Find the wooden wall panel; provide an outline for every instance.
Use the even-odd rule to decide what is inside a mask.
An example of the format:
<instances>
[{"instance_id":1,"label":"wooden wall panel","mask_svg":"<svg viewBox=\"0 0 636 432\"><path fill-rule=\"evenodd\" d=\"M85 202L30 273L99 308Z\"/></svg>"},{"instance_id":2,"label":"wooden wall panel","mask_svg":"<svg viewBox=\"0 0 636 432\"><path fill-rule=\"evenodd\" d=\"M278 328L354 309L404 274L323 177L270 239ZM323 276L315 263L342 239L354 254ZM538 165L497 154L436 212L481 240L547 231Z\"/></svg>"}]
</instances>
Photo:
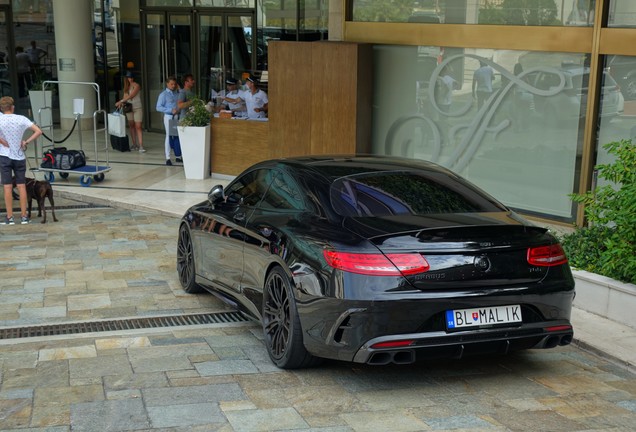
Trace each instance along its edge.
<instances>
[{"instance_id":1,"label":"wooden wall panel","mask_svg":"<svg viewBox=\"0 0 636 432\"><path fill-rule=\"evenodd\" d=\"M269 73L268 93L269 103L270 141L272 157L279 157L301 155L310 153L311 96L310 91L312 84L312 65L308 58L311 43L284 42L278 41L270 44L268 53Z\"/></svg>"},{"instance_id":2,"label":"wooden wall panel","mask_svg":"<svg viewBox=\"0 0 636 432\"><path fill-rule=\"evenodd\" d=\"M346 42L284 42L276 41L269 45L270 143L273 156L289 156L315 154L350 154L357 151L368 152L370 147L370 129L372 86L371 78L372 62L372 45Z\"/></svg>"},{"instance_id":3,"label":"wooden wall panel","mask_svg":"<svg viewBox=\"0 0 636 432\"><path fill-rule=\"evenodd\" d=\"M311 60L315 78L312 90L312 113L311 148L312 154L322 154L334 152L333 144L338 143L345 145L356 142L356 120L357 98L357 44L334 42L317 42L312 44L312 56Z\"/></svg>"},{"instance_id":4,"label":"wooden wall panel","mask_svg":"<svg viewBox=\"0 0 636 432\"><path fill-rule=\"evenodd\" d=\"M211 124L211 165L213 173L228 175L237 175L245 169L255 163L272 158L272 148L269 141L269 135L270 127L269 122L213 118Z\"/></svg>"}]
</instances>

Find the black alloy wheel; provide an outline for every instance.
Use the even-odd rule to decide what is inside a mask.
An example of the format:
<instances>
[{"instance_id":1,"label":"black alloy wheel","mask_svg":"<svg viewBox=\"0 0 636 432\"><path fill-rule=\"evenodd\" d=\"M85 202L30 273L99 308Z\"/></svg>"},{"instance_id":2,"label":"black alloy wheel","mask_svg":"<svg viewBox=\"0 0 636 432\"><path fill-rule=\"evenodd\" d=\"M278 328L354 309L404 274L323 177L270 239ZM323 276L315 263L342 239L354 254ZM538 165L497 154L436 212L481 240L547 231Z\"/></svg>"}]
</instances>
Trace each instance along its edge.
<instances>
[{"instance_id":1,"label":"black alloy wheel","mask_svg":"<svg viewBox=\"0 0 636 432\"><path fill-rule=\"evenodd\" d=\"M202 291L201 287L195 282L195 268L193 247L190 233L186 225L182 224L179 231L177 250L177 270L180 282L182 287L186 293L198 293Z\"/></svg>"},{"instance_id":2,"label":"black alloy wheel","mask_svg":"<svg viewBox=\"0 0 636 432\"><path fill-rule=\"evenodd\" d=\"M276 267L268 275L265 284L263 303L263 328L267 349L271 360L277 367L285 369L294 369L312 366L318 363L318 359L307 352L303 344L302 331L290 280L280 267Z\"/></svg>"}]
</instances>

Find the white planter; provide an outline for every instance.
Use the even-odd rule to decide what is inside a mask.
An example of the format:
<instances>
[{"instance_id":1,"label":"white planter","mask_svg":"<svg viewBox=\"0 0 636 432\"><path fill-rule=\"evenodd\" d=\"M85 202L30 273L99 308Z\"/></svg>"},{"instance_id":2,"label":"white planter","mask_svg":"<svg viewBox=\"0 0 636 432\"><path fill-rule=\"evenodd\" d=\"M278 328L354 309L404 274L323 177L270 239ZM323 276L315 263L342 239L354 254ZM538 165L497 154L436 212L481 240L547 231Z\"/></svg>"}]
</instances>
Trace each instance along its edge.
<instances>
[{"instance_id":1,"label":"white planter","mask_svg":"<svg viewBox=\"0 0 636 432\"><path fill-rule=\"evenodd\" d=\"M576 296L574 302L574 306L578 308L595 314L631 327L636 328L636 314L633 313L636 309L636 285L620 282L610 278L581 270L573 270L576 283Z\"/></svg>"},{"instance_id":2,"label":"white planter","mask_svg":"<svg viewBox=\"0 0 636 432\"><path fill-rule=\"evenodd\" d=\"M47 127L52 125L53 101L53 93L50 89L45 91L39 90L29 90L29 97L31 105L33 120L39 127ZM39 110L45 106L49 108L41 111Z\"/></svg>"},{"instance_id":3,"label":"white planter","mask_svg":"<svg viewBox=\"0 0 636 432\"><path fill-rule=\"evenodd\" d=\"M207 179L210 175L210 125L203 127L178 127L178 131L183 160L186 179Z\"/></svg>"}]
</instances>

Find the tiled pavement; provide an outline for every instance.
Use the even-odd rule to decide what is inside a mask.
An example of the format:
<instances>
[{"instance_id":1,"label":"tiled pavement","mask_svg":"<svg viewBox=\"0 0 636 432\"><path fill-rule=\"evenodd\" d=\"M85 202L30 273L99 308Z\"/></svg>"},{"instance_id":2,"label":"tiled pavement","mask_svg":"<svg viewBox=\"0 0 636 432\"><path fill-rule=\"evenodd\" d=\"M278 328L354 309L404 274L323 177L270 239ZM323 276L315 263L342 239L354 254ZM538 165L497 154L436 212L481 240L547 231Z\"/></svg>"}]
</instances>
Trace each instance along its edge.
<instances>
[{"instance_id":1,"label":"tiled pavement","mask_svg":"<svg viewBox=\"0 0 636 432\"><path fill-rule=\"evenodd\" d=\"M605 360L632 358L626 341L620 348L627 356L613 356L617 330L611 322L599 327L597 318L576 310L573 318L580 345L597 350L601 357L572 346L543 351L530 351L507 356L384 367L328 362L316 369L286 372L273 367L262 345L260 326L250 322L0 340L0 430L37 431L275 431L480 431L636 431L636 378L632 366ZM145 154L112 154L113 167L103 184L81 189L73 177L55 182L58 223L0 226L0 328L60 323L96 322L104 319L158 316L228 310L212 295L185 295L179 286L175 268L177 218L190 202L202 200L210 185L224 180L186 181L180 167L163 166L160 136L146 135L145 146L150 150ZM73 199L114 205L119 208L76 208ZM636 339L630 329L625 339Z\"/></svg>"},{"instance_id":2,"label":"tiled pavement","mask_svg":"<svg viewBox=\"0 0 636 432\"><path fill-rule=\"evenodd\" d=\"M0 341L0 430L39 431L276 431L480 431L634 431L636 424L636 377L624 368L571 346L547 351L530 351L507 356L378 368L331 361L316 369L283 372L272 365L262 345L260 328L252 323L238 323L7 340ZM175 270L177 218L130 210L101 208L69 209L58 210L59 223L0 226L0 327L226 310L212 295L186 295L180 289Z\"/></svg>"}]
</instances>

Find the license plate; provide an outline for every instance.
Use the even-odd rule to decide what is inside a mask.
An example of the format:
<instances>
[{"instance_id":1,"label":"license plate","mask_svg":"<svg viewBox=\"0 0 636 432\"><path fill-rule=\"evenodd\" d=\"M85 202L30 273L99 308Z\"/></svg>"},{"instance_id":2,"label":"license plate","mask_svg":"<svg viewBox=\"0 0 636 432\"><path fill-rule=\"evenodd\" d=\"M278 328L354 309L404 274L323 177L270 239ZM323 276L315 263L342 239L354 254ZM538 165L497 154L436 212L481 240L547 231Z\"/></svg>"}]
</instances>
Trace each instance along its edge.
<instances>
[{"instance_id":1,"label":"license plate","mask_svg":"<svg viewBox=\"0 0 636 432\"><path fill-rule=\"evenodd\" d=\"M503 306L452 310L446 311L446 321L447 329L452 329L477 327L511 323L522 322L521 310L519 305L509 305Z\"/></svg>"}]
</instances>

